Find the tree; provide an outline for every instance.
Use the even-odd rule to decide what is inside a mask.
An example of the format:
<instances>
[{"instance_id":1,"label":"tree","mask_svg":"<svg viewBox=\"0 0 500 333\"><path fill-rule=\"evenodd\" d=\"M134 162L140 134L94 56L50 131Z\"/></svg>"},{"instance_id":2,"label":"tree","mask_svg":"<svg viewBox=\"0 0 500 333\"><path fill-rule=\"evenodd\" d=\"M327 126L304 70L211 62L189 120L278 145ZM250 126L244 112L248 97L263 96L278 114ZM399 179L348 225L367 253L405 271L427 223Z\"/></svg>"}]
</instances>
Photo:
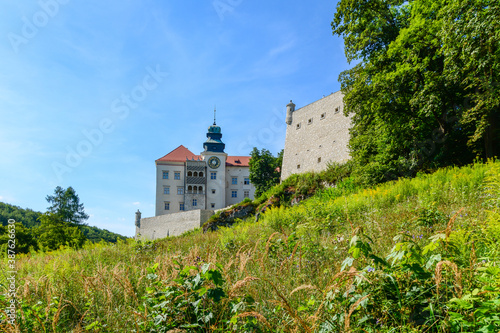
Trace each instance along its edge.
<instances>
[{"instance_id":1,"label":"tree","mask_svg":"<svg viewBox=\"0 0 500 333\"><path fill-rule=\"evenodd\" d=\"M484 151L484 156L489 158L500 154L500 148L498 144L500 137L498 128L500 120L500 6L497 0L471 0L465 1L451 0L444 10L443 51L446 57L445 66L445 74L449 80L460 84L466 95L466 103L461 106L462 110L461 125L472 127L473 133L469 136L468 145L476 152Z\"/></svg>"},{"instance_id":2,"label":"tree","mask_svg":"<svg viewBox=\"0 0 500 333\"><path fill-rule=\"evenodd\" d=\"M38 246L37 241L34 236L32 230L34 229L27 228L20 222L15 222L15 236L14 240L15 244L15 253L27 253L31 250L38 250ZM12 240L9 236L9 231L10 229L7 225L5 226L0 225L0 247L2 253L7 253L9 239Z\"/></svg>"},{"instance_id":3,"label":"tree","mask_svg":"<svg viewBox=\"0 0 500 333\"><path fill-rule=\"evenodd\" d=\"M77 225L63 221L60 215L47 212L40 217L41 225L33 231L36 233L39 247L45 251L48 250L56 250L63 246L75 248L81 248L86 240L85 236L80 229L81 225Z\"/></svg>"},{"instance_id":4,"label":"tree","mask_svg":"<svg viewBox=\"0 0 500 333\"><path fill-rule=\"evenodd\" d=\"M46 213L42 214L40 218L41 223L39 227L34 230L37 236L39 246L44 250L55 250L63 246L67 246L75 248L80 248L84 243L86 238L81 229L84 225L83 222L88 219L88 215L84 212L84 208L83 204L79 202L79 197L71 186L66 189L64 189L59 186L54 190L54 195L45 197L47 201L52 204Z\"/></svg>"},{"instance_id":5,"label":"tree","mask_svg":"<svg viewBox=\"0 0 500 333\"><path fill-rule=\"evenodd\" d=\"M283 150L279 153L277 157L274 157L269 150L263 148L260 152L255 146L250 154L251 158L249 163L250 169L250 181L256 187L255 196L257 197L275 185L279 183L281 174L281 170L283 155Z\"/></svg>"},{"instance_id":6,"label":"tree","mask_svg":"<svg viewBox=\"0 0 500 333\"><path fill-rule=\"evenodd\" d=\"M498 41L498 6L487 0L473 0L480 4L471 9L470 2L439 0L340 0L332 24L333 32L344 38L346 56L349 62L355 61L359 62L353 68L340 74L339 78L344 95L345 113L352 116L353 125L351 131L350 147L356 172L367 177L367 182L377 182L415 174L419 169L471 162L475 156L491 156L487 148L471 148L471 144L483 138L497 137L492 130L494 117L490 117L491 113L498 113L498 86L484 84L498 78L498 71L489 72L472 87L466 81L478 75L477 71L486 60L489 68L497 69L499 64ZM489 101L479 115L470 109L468 97L471 91L483 93L488 92ZM486 8L495 8L489 16L478 15L489 28L479 28L479 22L474 23L472 17ZM465 33L460 24L472 30L482 29L481 33ZM470 11L469 19L460 13ZM476 49L468 46L478 44Z\"/></svg>"},{"instance_id":7,"label":"tree","mask_svg":"<svg viewBox=\"0 0 500 333\"><path fill-rule=\"evenodd\" d=\"M65 190L59 186L57 186L54 192L54 196L47 196L46 199L48 202L52 204L47 210L51 217L57 217L58 220L69 223L79 225L83 224L84 221L88 219L89 216L84 212L84 208L83 203L79 203L79 198L78 196L72 187L69 187Z\"/></svg>"}]
</instances>

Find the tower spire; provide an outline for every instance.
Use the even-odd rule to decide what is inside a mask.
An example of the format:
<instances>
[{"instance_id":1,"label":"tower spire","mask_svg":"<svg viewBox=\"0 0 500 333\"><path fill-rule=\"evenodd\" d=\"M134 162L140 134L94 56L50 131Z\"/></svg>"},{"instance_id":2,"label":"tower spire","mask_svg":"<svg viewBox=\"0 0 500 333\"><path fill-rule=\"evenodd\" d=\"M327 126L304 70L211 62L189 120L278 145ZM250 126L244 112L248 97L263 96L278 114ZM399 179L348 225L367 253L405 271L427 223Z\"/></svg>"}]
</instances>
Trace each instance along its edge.
<instances>
[{"instance_id":1,"label":"tower spire","mask_svg":"<svg viewBox=\"0 0 500 333\"><path fill-rule=\"evenodd\" d=\"M214 104L214 121L213 125L216 125L216 107Z\"/></svg>"}]
</instances>

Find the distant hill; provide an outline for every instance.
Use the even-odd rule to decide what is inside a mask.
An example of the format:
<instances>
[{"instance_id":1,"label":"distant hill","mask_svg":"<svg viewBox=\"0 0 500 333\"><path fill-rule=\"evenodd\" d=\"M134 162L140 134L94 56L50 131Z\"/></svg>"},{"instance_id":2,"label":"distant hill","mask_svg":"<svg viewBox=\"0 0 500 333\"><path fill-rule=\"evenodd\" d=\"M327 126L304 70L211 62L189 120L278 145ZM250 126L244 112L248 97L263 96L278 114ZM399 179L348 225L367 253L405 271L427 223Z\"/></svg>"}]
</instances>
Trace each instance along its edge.
<instances>
[{"instance_id":1,"label":"distant hill","mask_svg":"<svg viewBox=\"0 0 500 333\"><path fill-rule=\"evenodd\" d=\"M17 222L21 222L26 228L34 228L39 226L40 222L38 219L42 213L30 209L26 209L6 203L0 202L0 222L3 226L7 225L9 219L13 219ZM100 228L89 226L82 226L82 232L91 242L98 242L102 240L107 242L116 243L118 239L125 240L127 237Z\"/></svg>"}]
</instances>

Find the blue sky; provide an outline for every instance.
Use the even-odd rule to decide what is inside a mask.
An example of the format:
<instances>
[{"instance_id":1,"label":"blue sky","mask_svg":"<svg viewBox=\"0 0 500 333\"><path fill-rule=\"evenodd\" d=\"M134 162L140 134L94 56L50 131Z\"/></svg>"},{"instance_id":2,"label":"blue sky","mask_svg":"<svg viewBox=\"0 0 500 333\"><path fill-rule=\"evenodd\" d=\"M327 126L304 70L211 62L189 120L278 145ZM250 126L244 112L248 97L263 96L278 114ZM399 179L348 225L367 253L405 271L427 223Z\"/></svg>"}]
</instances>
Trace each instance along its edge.
<instances>
[{"instance_id":1,"label":"blue sky","mask_svg":"<svg viewBox=\"0 0 500 333\"><path fill-rule=\"evenodd\" d=\"M227 154L247 156L253 147L266 148L276 153L284 147L286 104L292 99L298 108L340 89L338 74L350 66L345 59L342 39L332 35L330 26L335 10L335 1L187 0L182 1L126 0L109 2L65 0L18 1L6 0L0 6L0 183L0 201L44 212L48 205L45 199L58 186L74 188L90 217L86 223L128 236L134 235L134 212L139 208L145 217L154 215L155 185L155 161L181 144L197 154L201 152L207 129L213 120L213 108L217 105L217 123L221 126Z\"/></svg>"}]
</instances>

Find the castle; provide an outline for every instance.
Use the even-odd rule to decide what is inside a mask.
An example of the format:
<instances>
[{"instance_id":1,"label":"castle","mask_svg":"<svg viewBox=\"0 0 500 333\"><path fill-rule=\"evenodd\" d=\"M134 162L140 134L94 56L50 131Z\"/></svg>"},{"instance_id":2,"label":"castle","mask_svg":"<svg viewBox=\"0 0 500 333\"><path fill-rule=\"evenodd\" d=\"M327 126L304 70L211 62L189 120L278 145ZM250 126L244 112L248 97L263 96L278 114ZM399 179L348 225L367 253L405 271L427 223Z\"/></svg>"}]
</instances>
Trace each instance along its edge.
<instances>
[{"instance_id":1,"label":"castle","mask_svg":"<svg viewBox=\"0 0 500 333\"><path fill-rule=\"evenodd\" d=\"M153 239L179 235L186 231L200 227L215 211L240 202L245 198L254 199L255 188L249 181L249 156L229 156L224 152L225 146L221 139L222 134L214 119L213 125L209 127L206 140L203 145L204 151L196 155L182 145L156 161L156 216L142 219L139 210L136 214L136 238ZM343 94L339 91L296 110L292 101L287 105L286 120L287 127L281 177L282 181L293 174L313 171L318 172L323 170L332 162L343 162L350 159L348 145L351 119L343 115Z\"/></svg>"},{"instance_id":2,"label":"castle","mask_svg":"<svg viewBox=\"0 0 500 333\"><path fill-rule=\"evenodd\" d=\"M168 236L178 235L188 230L201 226L215 211L240 202L246 198L254 199L255 187L250 183L249 156L230 156L224 152L225 145L222 141L222 133L214 118L214 124L208 128L207 139L203 145L204 151L197 155L182 145L155 161L156 165L156 202L155 217L142 219L139 210L136 214L136 237L154 239Z\"/></svg>"},{"instance_id":3,"label":"castle","mask_svg":"<svg viewBox=\"0 0 500 333\"><path fill-rule=\"evenodd\" d=\"M351 120L343 114L343 92L338 91L299 109L295 110L295 104L291 101L287 106L286 121L287 125L281 179L284 180L292 174L313 171L318 172L324 170L330 162L344 162L350 158L348 149L349 131Z\"/></svg>"},{"instance_id":4,"label":"castle","mask_svg":"<svg viewBox=\"0 0 500 333\"><path fill-rule=\"evenodd\" d=\"M214 124L208 128L207 139L203 145L204 150L200 155L196 155L182 145L156 161L156 216L191 210L202 209L217 210L240 202L245 198L254 199L255 187L250 182L249 162L250 156L229 156L224 152L225 144L221 141L222 136L221 129L216 123L214 118Z\"/></svg>"}]
</instances>

